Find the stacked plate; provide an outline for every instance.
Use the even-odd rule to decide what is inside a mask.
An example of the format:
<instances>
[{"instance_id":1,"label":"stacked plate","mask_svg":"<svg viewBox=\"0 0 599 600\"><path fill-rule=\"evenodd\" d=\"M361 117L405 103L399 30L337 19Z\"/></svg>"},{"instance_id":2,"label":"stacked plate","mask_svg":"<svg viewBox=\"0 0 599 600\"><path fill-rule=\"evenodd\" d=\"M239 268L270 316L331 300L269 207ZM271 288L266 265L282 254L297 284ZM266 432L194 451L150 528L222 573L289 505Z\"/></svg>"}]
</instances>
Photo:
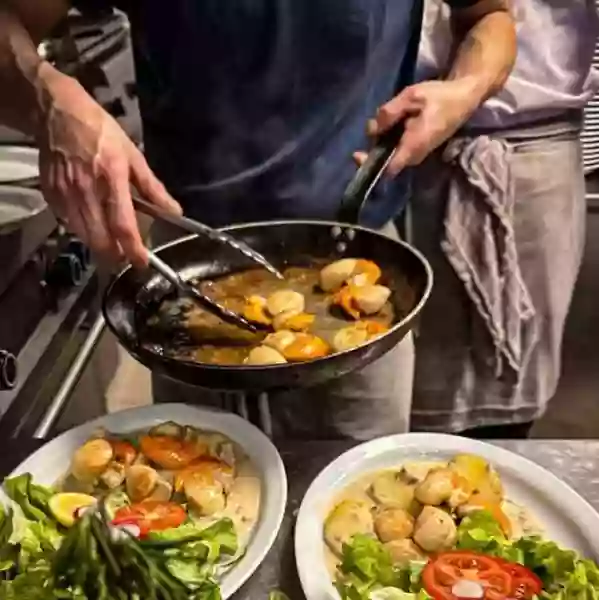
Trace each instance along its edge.
<instances>
[{"instance_id":1,"label":"stacked plate","mask_svg":"<svg viewBox=\"0 0 599 600\"><path fill-rule=\"evenodd\" d=\"M599 168L599 93L593 97L585 109L584 126L582 136L584 168L586 173L593 171ZM599 70L599 42L595 49L595 53L593 63L594 68ZM599 8L599 0L597 3Z\"/></svg>"}]
</instances>

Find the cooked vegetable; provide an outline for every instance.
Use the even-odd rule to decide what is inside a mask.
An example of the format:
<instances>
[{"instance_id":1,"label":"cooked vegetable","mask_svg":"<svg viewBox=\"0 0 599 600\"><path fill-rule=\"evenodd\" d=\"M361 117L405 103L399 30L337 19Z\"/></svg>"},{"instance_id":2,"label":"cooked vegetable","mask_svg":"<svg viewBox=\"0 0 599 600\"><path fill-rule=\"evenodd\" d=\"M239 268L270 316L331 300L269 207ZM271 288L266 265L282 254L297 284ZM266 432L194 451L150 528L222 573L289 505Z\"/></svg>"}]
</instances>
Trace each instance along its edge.
<instances>
[{"instance_id":1,"label":"cooked vegetable","mask_svg":"<svg viewBox=\"0 0 599 600\"><path fill-rule=\"evenodd\" d=\"M413 533L414 527L414 519L408 512L400 508L391 508L383 509L376 513L374 520L374 525L377 536L383 542L387 542L407 538Z\"/></svg>"},{"instance_id":2,"label":"cooked vegetable","mask_svg":"<svg viewBox=\"0 0 599 600\"><path fill-rule=\"evenodd\" d=\"M283 355L289 362L297 362L309 360L325 356L329 353L330 349L327 343L321 337L306 333L297 333L293 342L286 346L283 350Z\"/></svg>"},{"instance_id":3,"label":"cooked vegetable","mask_svg":"<svg viewBox=\"0 0 599 600\"><path fill-rule=\"evenodd\" d=\"M125 466L131 465L134 461L137 455L137 451L133 445L129 441L123 440L109 440L113 450L113 454L115 461Z\"/></svg>"},{"instance_id":4,"label":"cooked vegetable","mask_svg":"<svg viewBox=\"0 0 599 600\"><path fill-rule=\"evenodd\" d=\"M168 421L160 424L156 426L149 430L148 435L155 437L169 437L177 439L178 438L185 438L185 427L182 426L172 421Z\"/></svg>"},{"instance_id":5,"label":"cooked vegetable","mask_svg":"<svg viewBox=\"0 0 599 600\"><path fill-rule=\"evenodd\" d=\"M386 472L377 476L374 480L370 488L370 493L376 502L384 506L399 508L410 511L413 505L415 490L414 486L405 483L399 473L391 472Z\"/></svg>"},{"instance_id":6,"label":"cooked vegetable","mask_svg":"<svg viewBox=\"0 0 599 600\"><path fill-rule=\"evenodd\" d=\"M112 445L106 439L92 439L87 442L76 451L73 457L71 471L74 477L79 481L85 483L94 482L103 472L108 466L113 459L114 453Z\"/></svg>"},{"instance_id":7,"label":"cooked vegetable","mask_svg":"<svg viewBox=\"0 0 599 600\"><path fill-rule=\"evenodd\" d=\"M249 365L256 365L254 366L262 365L283 364L287 362L286 358L276 350L266 345L262 345L252 349L244 361L244 364Z\"/></svg>"},{"instance_id":8,"label":"cooked vegetable","mask_svg":"<svg viewBox=\"0 0 599 600\"><path fill-rule=\"evenodd\" d=\"M128 468L126 475L126 487L127 493L133 502L137 502L145 499L152 493L158 481L159 476L156 470L151 467L144 465L134 465Z\"/></svg>"},{"instance_id":9,"label":"cooked vegetable","mask_svg":"<svg viewBox=\"0 0 599 600\"><path fill-rule=\"evenodd\" d=\"M198 443L165 435L148 435L140 437L140 445L142 453L151 461L163 468L175 470L183 468L202 455L206 452L206 447L202 443Z\"/></svg>"},{"instance_id":10,"label":"cooked vegetable","mask_svg":"<svg viewBox=\"0 0 599 600\"><path fill-rule=\"evenodd\" d=\"M266 300L266 308L269 314L274 317L285 312L292 312L296 314L303 313L305 306L305 300L303 294L300 293L293 290L279 290L272 293Z\"/></svg>"},{"instance_id":11,"label":"cooked vegetable","mask_svg":"<svg viewBox=\"0 0 599 600\"><path fill-rule=\"evenodd\" d=\"M142 537L146 535L151 531L158 531L169 529L176 528L183 524L187 517L187 513L181 505L172 502L150 501L146 501L121 508L115 515L112 521L114 525L135 524L140 528Z\"/></svg>"},{"instance_id":12,"label":"cooked vegetable","mask_svg":"<svg viewBox=\"0 0 599 600\"><path fill-rule=\"evenodd\" d=\"M297 312L293 310L289 310L278 314L273 320L273 326L275 331L286 330L301 332L309 329L315 321L315 315L302 312Z\"/></svg>"},{"instance_id":13,"label":"cooked vegetable","mask_svg":"<svg viewBox=\"0 0 599 600\"><path fill-rule=\"evenodd\" d=\"M374 525L373 518L368 505L364 502L350 501L343 501L334 508L328 516L324 525L324 539L332 551L339 555L342 553L343 545L347 543L357 534L372 534L374 530Z\"/></svg>"},{"instance_id":14,"label":"cooked vegetable","mask_svg":"<svg viewBox=\"0 0 599 600\"><path fill-rule=\"evenodd\" d=\"M246 303L242 313L245 318L253 322L265 325L270 325L272 321L271 317L266 312L266 299L260 296L253 295L246 298Z\"/></svg>"},{"instance_id":15,"label":"cooked vegetable","mask_svg":"<svg viewBox=\"0 0 599 600\"><path fill-rule=\"evenodd\" d=\"M46 522L51 514L49 506L49 501L53 494L52 489L34 484L30 473L26 473L21 475L11 478L5 480L3 486L7 495L14 503L18 505L26 518L35 521Z\"/></svg>"},{"instance_id":16,"label":"cooked vegetable","mask_svg":"<svg viewBox=\"0 0 599 600\"><path fill-rule=\"evenodd\" d=\"M457 529L453 519L450 515L441 509L430 506L425 506L416 521L414 531L413 538L420 548L428 552L438 552L452 548L456 541L457 537Z\"/></svg>"}]
</instances>

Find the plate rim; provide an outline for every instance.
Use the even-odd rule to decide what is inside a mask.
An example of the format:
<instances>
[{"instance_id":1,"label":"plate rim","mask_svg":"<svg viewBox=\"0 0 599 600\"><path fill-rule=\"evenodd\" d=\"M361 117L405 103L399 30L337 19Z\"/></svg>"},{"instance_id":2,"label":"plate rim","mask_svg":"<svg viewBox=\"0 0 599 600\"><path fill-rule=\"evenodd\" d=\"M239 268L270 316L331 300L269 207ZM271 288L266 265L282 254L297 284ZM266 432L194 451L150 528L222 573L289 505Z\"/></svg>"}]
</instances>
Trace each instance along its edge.
<instances>
[{"instance_id":1,"label":"plate rim","mask_svg":"<svg viewBox=\"0 0 599 600\"><path fill-rule=\"evenodd\" d=\"M70 439L89 434L93 430L117 419L125 424L133 415L136 421L145 420L150 424L161 420L168 420L163 413L171 414L173 420L178 420L177 414L195 414L198 419L206 419L208 423L207 430L219 431L211 423L224 423L224 429L238 427L242 434L253 440L254 454L263 456L273 470L268 476L262 472L260 515L245 553L238 563L224 575L220 583L221 593L223 600L227 599L239 589L259 568L274 544L280 530L287 506L288 484L285 467L280 454L270 439L254 425L235 414L213 408L197 406L181 403L165 403L127 409L93 419L66 431L44 444L12 470L7 477L11 477L31 470L31 466L52 446L59 447ZM259 536L264 539L264 544L250 552L253 542ZM127 429L126 425L111 431L125 433ZM7 498L0 488L0 502L5 502ZM236 441L235 435L224 433Z\"/></svg>"},{"instance_id":2,"label":"plate rim","mask_svg":"<svg viewBox=\"0 0 599 600\"><path fill-rule=\"evenodd\" d=\"M570 485L536 462L497 445L456 435L437 433L406 433L383 437L357 445L342 454L323 468L311 483L302 500L297 516L294 538L294 548L297 571L304 594L308 600L339 600L339 596L330 579L324 564L314 565L305 549L311 547L310 522L324 493L329 498L333 489L334 475L336 480L354 479L360 475L360 469L347 469L353 464L358 464L366 458L388 453L394 449L405 452L413 449L414 453L431 453L435 451L442 453L469 452L483 456L492 462L504 463L509 460L510 466L501 465L500 469L522 474L523 470L533 487L554 498L560 496L559 508L565 507L566 518L572 521L581 531L594 529L591 525L599 526L599 513L577 492ZM599 543L587 535L587 540L594 551L595 559L599 559Z\"/></svg>"}]
</instances>

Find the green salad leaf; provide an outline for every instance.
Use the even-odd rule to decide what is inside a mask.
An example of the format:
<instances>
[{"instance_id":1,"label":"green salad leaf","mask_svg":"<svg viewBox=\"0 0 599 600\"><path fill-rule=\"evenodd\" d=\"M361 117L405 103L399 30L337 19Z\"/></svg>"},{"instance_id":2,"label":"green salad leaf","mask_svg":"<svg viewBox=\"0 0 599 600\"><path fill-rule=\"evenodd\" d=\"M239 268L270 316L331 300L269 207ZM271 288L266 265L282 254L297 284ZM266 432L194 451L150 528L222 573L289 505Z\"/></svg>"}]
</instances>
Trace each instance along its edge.
<instances>
[{"instance_id":1,"label":"green salad leaf","mask_svg":"<svg viewBox=\"0 0 599 600\"><path fill-rule=\"evenodd\" d=\"M404 567L394 565L389 552L380 541L372 537L364 535L355 535L350 543L343 546L342 557L338 576L335 583L340 595L343 600L426 600L431 597L422 589L421 578L421 571L426 563L419 561L415 561Z\"/></svg>"},{"instance_id":2,"label":"green salad leaf","mask_svg":"<svg viewBox=\"0 0 599 600\"><path fill-rule=\"evenodd\" d=\"M3 486L6 493L13 502L18 505L27 519L33 521L48 522L46 521L54 522L48 505L50 498L53 494L53 490L33 483L31 474L27 473L11 478L5 480Z\"/></svg>"},{"instance_id":3,"label":"green salad leaf","mask_svg":"<svg viewBox=\"0 0 599 600\"><path fill-rule=\"evenodd\" d=\"M592 561L582 558L577 552L561 548L555 542L546 540L538 536L526 537L513 541L507 540L500 527L490 513L481 510L472 513L463 519L458 528L457 548L474 551L498 557L525 565L540 577L544 585L544 590L540 597L544 600L599 600L599 566Z\"/></svg>"}]
</instances>

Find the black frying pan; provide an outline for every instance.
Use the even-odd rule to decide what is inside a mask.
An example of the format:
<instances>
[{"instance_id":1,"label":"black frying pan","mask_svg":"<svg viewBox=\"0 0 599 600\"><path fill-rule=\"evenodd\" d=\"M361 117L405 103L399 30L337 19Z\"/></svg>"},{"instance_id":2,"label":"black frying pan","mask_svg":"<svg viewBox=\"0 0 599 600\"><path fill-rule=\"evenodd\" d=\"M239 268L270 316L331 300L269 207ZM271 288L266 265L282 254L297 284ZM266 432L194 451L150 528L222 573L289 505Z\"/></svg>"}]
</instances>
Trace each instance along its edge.
<instances>
[{"instance_id":1,"label":"black frying pan","mask_svg":"<svg viewBox=\"0 0 599 600\"><path fill-rule=\"evenodd\" d=\"M311 266L347 257L371 259L381 267L386 285L392 289L391 300L400 319L388 332L366 344L350 350L307 362L267 366L211 365L167 357L161 352L148 349L139 337L142 325L164 296L171 291L171 286L162 276L151 271L139 271L129 267L119 274L106 291L103 306L106 322L123 346L139 361L153 371L196 386L210 389L253 392L310 386L340 377L367 365L398 344L414 324L430 293L432 285L432 272L425 258L408 244L391 239L375 231L350 224L357 222L361 209L392 157L402 130L401 124L381 137L346 189L339 212L340 223L316 221L278 221L235 226L224 229L263 255L281 271L287 266ZM213 239L192 235L167 244L154 251L184 279L209 279L256 266L245 255Z\"/></svg>"},{"instance_id":2,"label":"black frying pan","mask_svg":"<svg viewBox=\"0 0 599 600\"><path fill-rule=\"evenodd\" d=\"M433 273L423 256L407 244L393 240L374 231L360 227L313 221L278 221L235 226L227 230L266 256L281 270L285 265L306 266L325 260L331 262L345 256L372 259L382 268L386 283L393 291L391 299L397 315L403 317L387 333L369 343L351 350L304 363L264 366L242 366L210 365L166 357L159 352L142 347L138 334L142 324L171 286L157 273L127 268L114 280L106 292L103 305L106 322L123 346L139 361L153 371L196 386L213 389L258 392L312 385L342 376L363 367L393 348L410 330L430 293ZM214 241L193 235L174 241L156 250L159 255L185 278L210 278L255 266L239 253Z\"/></svg>"}]
</instances>

